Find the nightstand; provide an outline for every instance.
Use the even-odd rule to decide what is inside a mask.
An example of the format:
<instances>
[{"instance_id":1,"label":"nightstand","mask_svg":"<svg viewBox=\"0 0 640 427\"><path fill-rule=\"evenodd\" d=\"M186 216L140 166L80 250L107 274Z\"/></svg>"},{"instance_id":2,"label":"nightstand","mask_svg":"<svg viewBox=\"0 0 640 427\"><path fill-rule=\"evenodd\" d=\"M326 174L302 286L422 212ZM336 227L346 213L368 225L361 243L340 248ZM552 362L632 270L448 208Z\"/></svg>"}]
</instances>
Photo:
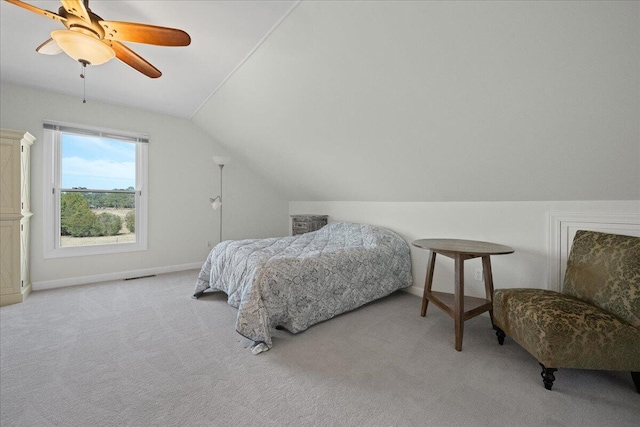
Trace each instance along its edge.
<instances>
[{"instance_id":1,"label":"nightstand","mask_svg":"<svg viewBox=\"0 0 640 427\"><path fill-rule=\"evenodd\" d=\"M290 215L292 222L292 235L297 235L318 230L328 223L328 215Z\"/></svg>"}]
</instances>

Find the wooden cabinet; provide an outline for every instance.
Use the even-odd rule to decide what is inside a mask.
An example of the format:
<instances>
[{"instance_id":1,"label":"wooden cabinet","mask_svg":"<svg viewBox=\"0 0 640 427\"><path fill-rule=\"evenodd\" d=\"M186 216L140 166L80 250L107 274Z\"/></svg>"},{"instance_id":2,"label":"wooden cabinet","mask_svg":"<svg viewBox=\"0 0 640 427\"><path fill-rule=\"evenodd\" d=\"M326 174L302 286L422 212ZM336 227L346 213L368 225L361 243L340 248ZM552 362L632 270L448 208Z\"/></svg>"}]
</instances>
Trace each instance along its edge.
<instances>
[{"instance_id":1,"label":"wooden cabinet","mask_svg":"<svg viewBox=\"0 0 640 427\"><path fill-rule=\"evenodd\" d=\"M29 233L30 219L32 215L30 203L30 149L35 139L30 133L24 132L0 129L0 306L22 302L31 291L31 285L29 269L29 245L30 237Z\"/></svg>"},{"instance_id":2,"label":"wooden cabinet","mask_svg":"<svg viewBox=\"0 0 640 427\"><path fill-rule=\"evenodd\" d=\"M319 229L328 223L328 215L291 215L292 221L292 235L296 235L318 230Z\"/></svg>"}]
</instances>

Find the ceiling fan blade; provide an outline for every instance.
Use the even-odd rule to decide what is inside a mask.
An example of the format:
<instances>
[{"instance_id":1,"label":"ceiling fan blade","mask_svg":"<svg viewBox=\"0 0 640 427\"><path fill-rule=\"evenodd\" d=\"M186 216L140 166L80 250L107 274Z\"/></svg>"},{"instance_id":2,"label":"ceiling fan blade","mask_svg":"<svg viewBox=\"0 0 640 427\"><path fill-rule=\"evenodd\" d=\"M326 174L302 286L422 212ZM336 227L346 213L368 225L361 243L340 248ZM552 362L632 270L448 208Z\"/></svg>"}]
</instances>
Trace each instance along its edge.
<instances>
[{"instance_id":1,"label":"ceiling fan blade","mask_svg":"<svg viewBox=\"0 0 640 427\"><path fill-rule=\"evenodd\" d=\"M36 13L44 16L61 22L65 22L66 18L59 15L53 12L36 7L18 0L5 0L8 2L15 5Z\"/></svg>"},{"instance_id":2,"label":"ceiling fan blade","mask_svg":"<svg viewBox=\"0 0 640 427\"><path fill-rule=\"evenodd\" d=\"M87 23L91 25L91 19L88 11L85 5L83 0L61 0L62 5L65 10L70 14L74 15L78 17Z\"/></svg>"},{"instance_id":3,"label":"ceiling fan blade","mask_svg":"<svg viewBox=\"0 0 640 427\"><path fill-rule=\"evenodd\" d=\"M115 52L118 59L140 72L151 78L159 78L162 74L158 69L120 42L107 40L103 40L104 43L110 46Z\"/></svg>"},{"instance_id":4,"label":"ceiling fan blade","mask_svg":"<svg viewBox=\"0 0 640 427\"><path fill-rule=\"evenodd\" d=\"M182 30L145 24L115 21L108 21L100 20L99 23L103 28L105 32L105 39L117 41L123 41L134 42L164 46L188 46L191 41L190 36Z\"/></svg>"},{"instance_id":5,"label":"ceiling fan blade","mask_svg":"<svg viewBox=\"0 0 640 427\"><path fill-rule=\"evenodd\" d=\"M49 55L56 55L64 51L60 47L56 41L50 38L35 49L39 53Z\"/></svg>"}]
</instances>

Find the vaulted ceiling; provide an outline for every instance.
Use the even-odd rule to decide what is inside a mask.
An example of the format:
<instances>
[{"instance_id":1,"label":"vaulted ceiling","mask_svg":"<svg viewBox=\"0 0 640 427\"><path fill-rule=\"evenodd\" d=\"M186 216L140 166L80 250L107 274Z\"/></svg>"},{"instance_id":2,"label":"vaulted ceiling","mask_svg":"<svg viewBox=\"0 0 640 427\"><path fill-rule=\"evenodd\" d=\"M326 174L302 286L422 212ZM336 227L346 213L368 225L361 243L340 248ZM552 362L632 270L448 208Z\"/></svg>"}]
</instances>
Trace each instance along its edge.
<instances>
[{"instance_id":1,"label":"vaulted ceiling","mask_svg":"<svg viewBox=\"0 0 640 427\"><path fill-rule=\"evenodd\" d=\"M296 1L111 1L90 0L89 5L92 11L106 20L136 22L182 29L191 36L191 44L186 47L163 47L133 43L124 43L164 73L157 80L146 77L120 61L114 60L100 66L88 67L85 82L80 77L81 65L63 53L55 56L39 54L34 49L50 37L51 31L64 28L63 24L0 0L0 77L3 82L19 84L82 98L85 88L87 101L99 101L188 118L195 114L200 107L282 21L296 4ZM25 2L42 9L57 12L61 5L60 1L38 1L26 0Z\"/></svg>"},{"instance_id":2,"label":"vaulted ceiling","mask_svg":"<svg viewBox=\"0 0 640 427\"><path fill-rule=\"evenodd\" d=\"M191 34L193 44L183 49L130 44L165 74L157 80L148 79L117 60L88 70L86 98L189 118L238 160L283 192L287 200L406 201L620 200L640 198L640 126L640 2L616 1L577 2L573 1L287 1L91 1L91 9L106 19L131 21L180 28ZM60 24L1 1L1 80L82 97L80 65L62 54L52 58L33 52ZM33 1L38 6L55 11L59 2Z\"/></svg>"}]
</instances>

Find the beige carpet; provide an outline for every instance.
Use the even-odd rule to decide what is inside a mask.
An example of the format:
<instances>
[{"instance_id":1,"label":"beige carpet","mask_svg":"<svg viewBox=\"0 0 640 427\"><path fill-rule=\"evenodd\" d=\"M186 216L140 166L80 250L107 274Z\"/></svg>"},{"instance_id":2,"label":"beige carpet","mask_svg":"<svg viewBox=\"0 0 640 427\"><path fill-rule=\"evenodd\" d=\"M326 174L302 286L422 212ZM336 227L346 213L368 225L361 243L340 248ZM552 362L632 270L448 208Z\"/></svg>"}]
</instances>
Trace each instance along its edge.
<instances>
[{"instance_id":1,"label":"beige carpet","mask_svg":"<svg viewBox=\"0 0 640 427\"><path fill-rule=\"evenodd\" d=\"M118 281L32 293L25 303L0 308L0 406L2 427L20 426L500 426L637 426L640 419L640 395L636 393L628 372L559 370L553 392L544 390L537 362L509 338L501 348L485 315L466 322L462 353L453 349L453 321L433 306L424 319L419 316L420 298L401 292L296 334L276 331L273 350L253 356L246 340L234 331L236 310L227 304L224 294L208 295L196 301L190 298L198 271L189 271L130 281Z\"/></svg>"}]
</instances>

